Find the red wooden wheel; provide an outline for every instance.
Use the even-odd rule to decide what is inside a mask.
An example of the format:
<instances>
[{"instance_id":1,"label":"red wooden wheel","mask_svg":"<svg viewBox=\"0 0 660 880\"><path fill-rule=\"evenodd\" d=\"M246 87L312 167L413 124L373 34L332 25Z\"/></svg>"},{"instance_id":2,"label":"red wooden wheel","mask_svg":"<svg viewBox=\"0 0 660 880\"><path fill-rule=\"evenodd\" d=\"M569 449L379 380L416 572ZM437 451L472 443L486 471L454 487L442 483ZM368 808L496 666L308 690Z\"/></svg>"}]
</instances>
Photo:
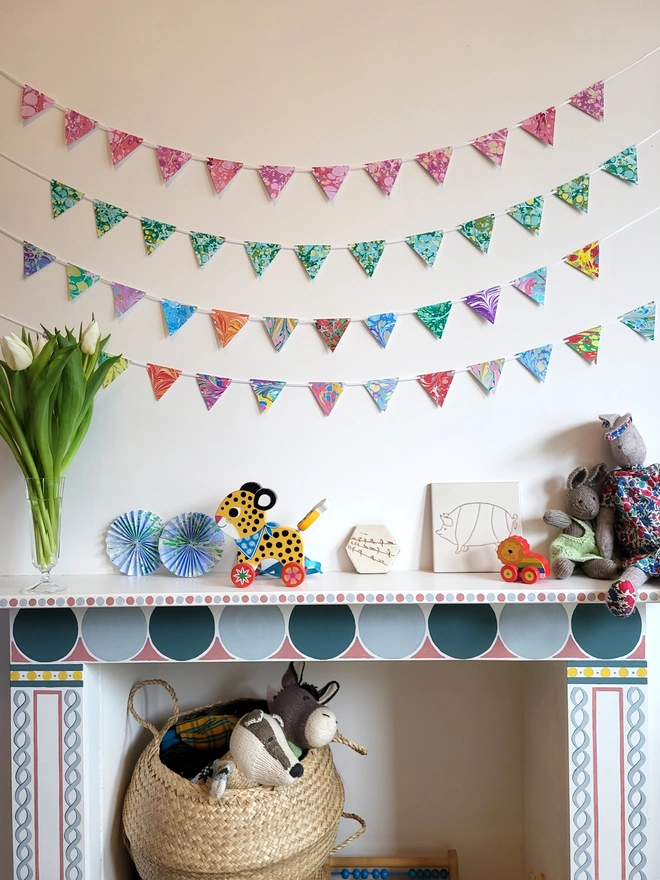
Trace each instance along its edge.
<instances>
[{"instance_id":1,"label":"red wooden wheel","mask_svg":"<svg viewBox=\"0 0 660 880\"><path fill-rule=\"evenodd\" d=\"M300 586L303 582L306 575L304 567L300 563L294 562L289 562L282 568L281 578L285 585L292 588Z\"/></svg>"},{"instance_id":2,"label":"red wooden wheel","mask_svg":"<svg viewBox=\"0 0 660 880\"><path fill-rule=\"evenodd\" d=\"M237 587L243 588L252 584L255 579L255 568L248 563L238 563L233 567L231 574L232 583Z\"/></svg>"},{"instance_id":3,"label":"red wooden wheel","mask_svg":"<svg viewBox=\"0 0 660 880\"><path fill-rule=\"evenodd\" d=\"M532 584L537 583L540 578L541 574L538 568L531 566L527 566L522 569L521 575L521 580L526 584Z\"/></svg>"},{"instance_id":4,"label":"red wooden wheel","mask_svg":"<svg viewBox=\"0 0 660 880\"><path fill-rule=\"evenodd\" d=\"M515 582L518 577L518 569L516 565L510 564L506 564L501 568L500 573L501 578L505 581L510 582Z\"/></svg>"}]
</instances>

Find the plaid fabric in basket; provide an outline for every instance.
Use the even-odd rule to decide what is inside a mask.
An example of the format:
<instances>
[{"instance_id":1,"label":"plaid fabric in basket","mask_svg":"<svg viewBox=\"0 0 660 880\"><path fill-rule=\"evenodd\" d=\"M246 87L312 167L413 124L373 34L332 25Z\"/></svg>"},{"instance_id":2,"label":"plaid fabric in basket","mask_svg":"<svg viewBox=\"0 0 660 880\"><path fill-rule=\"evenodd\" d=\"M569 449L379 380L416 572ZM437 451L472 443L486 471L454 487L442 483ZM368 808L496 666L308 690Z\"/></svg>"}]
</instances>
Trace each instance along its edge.
<instances>
[{"instance_id":1,"label":"plaid fabric in basket","mask_svg":"<svg viewBox=\"0 0 660 880\"><path fill-rule=\"evenodd\" d=\"M232 732L239 720L238 716L218 715L206 715L180 722L175 726L175 730L182 741L195 748L202 749L215 749L228 748Z\"/></svg>"}]
</instances>

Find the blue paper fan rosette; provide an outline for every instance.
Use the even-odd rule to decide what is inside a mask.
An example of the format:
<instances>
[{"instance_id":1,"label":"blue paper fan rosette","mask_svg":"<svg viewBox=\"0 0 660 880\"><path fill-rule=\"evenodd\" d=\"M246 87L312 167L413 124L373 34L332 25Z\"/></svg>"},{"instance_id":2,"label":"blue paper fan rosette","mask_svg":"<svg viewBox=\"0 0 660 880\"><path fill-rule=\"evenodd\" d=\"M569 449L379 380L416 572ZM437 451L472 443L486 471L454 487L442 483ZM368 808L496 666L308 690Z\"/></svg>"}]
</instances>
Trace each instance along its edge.
<instances>
[{"instance_id":1,"label":"blue paper fan rosette","mask_svg":"<svg viewBox=\"0 0 660 880\"><path fill-rule=\"evenodd\" d=\"M174 518L164 527L159 540L159 551L162 562L171 572L180 577L198 577L210 571L222 555L224 546L224 534L212 517L202 513L196 512L182 514Z\"/></svg>"},{"instance_id":2,"label":"blue paper fan rosette","mask_svg":"<svg viewBox=\"0 0 660 880\"><path fill-rule=\"evenodd\" d=\"M123 574L138 576L150 574L158 568L161 562L159 554L158 543L163 527L163 522L157 514L144 510L132 510L116 518L109 528L106 537L106 548L111 561Z\"/></svg>"}]
</instances>

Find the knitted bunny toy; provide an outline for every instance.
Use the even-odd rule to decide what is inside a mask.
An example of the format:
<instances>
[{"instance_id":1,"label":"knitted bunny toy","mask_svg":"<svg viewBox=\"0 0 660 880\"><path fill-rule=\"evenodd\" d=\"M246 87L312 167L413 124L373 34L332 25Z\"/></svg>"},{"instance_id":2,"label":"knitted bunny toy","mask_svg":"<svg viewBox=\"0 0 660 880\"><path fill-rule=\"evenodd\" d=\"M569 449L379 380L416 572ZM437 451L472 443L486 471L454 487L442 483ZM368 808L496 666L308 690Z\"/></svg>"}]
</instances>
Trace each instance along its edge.
<instances>
[{"instance_id":1,"label":"knitted bunny toy","mask_svg":"<svg viewBox=\"0 0 660 880\"><path fill-rule=\"evenodd\" d=\"M609 578L616 574L617 567L614 561L601 553L596 541L594 523L600 509L600 499L599 490L607 475L606 464L600 464L589 470L585 467L578 467L568 476L565 506L567 513L552 509L545 512L543 519L546 524L562 529L562 534L554 539L550 547L550 557L554 578L563 579L572 575L577 564L581 565L583 573L592 578Z\"/></svg>"},{"instance_id":2,"label":"knitted bunny toy","mask_svg":"<svg viewBox=\"0 0 660 880\"><path fill-rule=\"evenodd\" d=\"M612 584L607 595L607 606L616 617L629 617L634 611L636 589L644 584L648 578L660 576L660 464L643 465L647 452L645 443L634 425L630 412L622 416L616 414L600 416L613 459L618 468L610 473L603 488L602 505L597 524L597 541L604 555L611 555L615 539L622 558L624 570L621 578Z\"/></svg>"}]
</instances>

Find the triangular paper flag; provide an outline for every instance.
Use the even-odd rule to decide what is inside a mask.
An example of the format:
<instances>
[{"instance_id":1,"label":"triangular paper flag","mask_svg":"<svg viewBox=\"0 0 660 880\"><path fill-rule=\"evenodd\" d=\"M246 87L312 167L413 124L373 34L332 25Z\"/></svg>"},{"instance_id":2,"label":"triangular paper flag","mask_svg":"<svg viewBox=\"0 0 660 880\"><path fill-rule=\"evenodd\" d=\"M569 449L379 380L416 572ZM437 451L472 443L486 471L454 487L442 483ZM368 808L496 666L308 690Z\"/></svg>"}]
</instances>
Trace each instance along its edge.
<instances>
[{"instance_id":1,"label":"triangular paper flag","mask_svg":"<svg viewBox=\"0 0 660 880\"><path fill-rule=\"evenodd\" d=\"M368 317L364 320L365 325L383 348L385 348L389 340L397 320L397 316L394 312L377 314Z\"/></svg>"},{"instance_id":2,"label":"triangular paper flag","mask_svg":"<svg viewBox=\"0 0 660 880\"><path fill-rule=\"evenodd\" d=\"M494 324L498 308L500 293L500 287L494 287L469 295L464 298L464 302L478 314L491 324Z\"/></svg>"},{"instance_id":3,"label":"triangular paper flag","mask_svg":"<svg viewBox=\"0 0 660 880\"><path fill-rule=\"evenodd\" d=\"M329 416L337 402L343 391L344 385L340 382L312 382L309 386L318 404L326 416Z\"/></svg>"},{"instance_id":4,"label":"triangular paper flag","mask_svg":"<svg viewBox=\"0 0 660 880\"><path fill-rule=\"evenodd\" d=\"M119 317L125 314L141 301L146 295L145 291L132 288L128 286L117 283L111 284L117 317Z\"/></svg>"},{"instance_id":5,"label":"triangular paper flag","mask_svg":"<svg viewBox=\"0 0 660 880\"><path fill-rule=\"evenodd\" d=\"M588 210L590 179L589 175L585 174L580 176L561 185L554 190L554 194L558 197L586 214Z\"/></svg>"},{"instance_id":6,"label":"triangular paper flag","mask_svg":"<svg viewBox=\"0 0 660 880\"><path fill-rule=\"evenodd\" d=\"M176 381L181 374L181 370L153 364L147 362L147 369L157 401L159 401L163 396Z\"/></svg>"},{"instance_id":7,"label":"triangular paper flag","mask_svg":"<svg viewBox=\"0 0 660 880\"><path fill-rule=\"evenodd\" d=\"M585 359L596 364L601 334L601 326L595 328L575 334L564 339L564 342Z\"/></svg>"},{"instance_id":8,"label":"triangular paper flag","mask_svg":"<svg viewBox=\"0 0 660 880\"><path fill-rule=\"evenodd\" d=\"M220 195L223 191L234 178L243 166L244 163L212 158L206 160L212 182L217 193Z\"/></svg>"},{"instance_id":9,"label":"triangular paper flag","mask_svg":"<svg viewBox=\"0 0 660 880\"><path fill-rule=\"evenodd\" d=\"M398 378L392 379L381 379L371 380L363 384L378 407L382 411L386 410L399 382Z\"/></svg>"},{"instance_id":10,"label":"triangular paper flag","mask_svg":"<svg viewBox=\"0 0 660 880\"><path fill-rule=\"evenodd\" d=\"M477 364L469 365L468 370L477 380L488 393L495 391L500 380L502 371L506 360L502 358Z\"/></svg>"},{"instance_id":11,"label":"triangular paper flag","mask_svg":"<svg viewBox=\"0 0 660 880\"><path fill-rule=\"evenodd\" d=\"M189 236L199 267L203 267L216 253L225 241L225 237L210 234L191 231Z\"/></svg>"},{"instance_id":12,"label":"triangular paper flag","mask_svg":"<svg viewBox=\"0 0 660 880\"><path fill-rule=\"evenodd\" d=\"M656 314L656 307L655 302L650 302L626 313L618 318L619 321L642 336L650 341L654 341L654 334Z\"/></svg>"},{"instance_id":13,"label":"triangular paper flag","mask_svg":"<svg viewBox=\"0 0 660 880\"><path fill-rule=\"evenodd\" d=\"M587 245L568 255L565 259L567 263L590 277L597 279L599 276L599 242L595 241Z\"/></svg>"},{"instance_id":14,"label":"triangular paper flag","mask_svg":"<svg viewBox=\"0 0 660 880\"><path fill-rule=\"evenodd\" d=\"M281 245L277 243L251 242L244 242L245 249L251 261L257 276L261 276L281 250Z\"/></svg>"},{"instance_id":15,"label":"triangular paper flag","mask_svg":"<svg viewBox=\"0 0 660 880\"><path fill-rule=\"evenodd\" d=\"M55 256L32 244L24 241L23 244L23 273L26 278L37 273L51 263L56 260Z\"/></svg>"},{"instance_id":16,"label":"triangular paper flag","mask_svg":"<svg viewBox=\"0 0 660 880\"><path fill-rule=\"evenodd\" d=\"M544 196L540 195L513 206L506 211L514 219L534 234L539 234L542 219L542 215L544 204Z\"/></svg>"},{"instance_id":17,"label":"triangular paper flag","mask_svg":"<svg viewBox=\"0 0 660 880\"><path fill-rule=\"evenodd\" d=\"M101 201L95 200L93 204L97 236L101 237L128 216L128 211Z\"/></svg>"},{"instance_id":18,"label":"triangular paper flag","mask_svg":"<svg viewBox=\"0 0 660 880\"><path fill-rule=\"evenodd\" d=\"M429 266L433 266L444 235L442 231L438 230L433 232L421 233L407 237L406 241L419 257Z\"/></svg>"},{"instance_id":19,"label":"triangular paper flag","mask_svg":"<svg viewBox=\"0 0 660 880\"><path fill-rule=\"evenodd\" d=\"M416 310L415 314L424 324L438 339L442 338L452 306L452 301L447 301L436 304L422 307Z\"/></svg>"},{"instance_id":20,"label":"triangular paper flag","mask_svg":"<svg viewBox=\"0 0 660 880\"><path fill-rule=\"evenodd\" d=\"M158 146L156 150L156 155L163 179L166 183L171 179L189 162L192 157L191 153L186 152L162 146Z\"/></svg>"},{"instance_id":21,"label":"triangular paper flag","mask_svg":"<svg viewBox=\"0 0 660 880\"><path fill-rule=\"evenodd\" d=\"M632 145L609 159L603 164L602 169L613 176L618 177L630 183L638 184L638 159L636 146Z\"/></svg>"},{"instance_id":22,"label":"triangular paper flag","mask_svg":"<svg viewBox=\"0 0 660 880\"><path fill-rule=\"evenodd\" d=\"M453 370L420 375L416 378L420 384L439 407L443 406L449 389L452 383L455 374Z\"/></svg>"},{"instance_id":23,"label":"triangular paper flag","mask_svg":"<svg viewBox=\"0 0 660 880\"><path fill-rule=\"evenodd\" d=\"M459 231L480 250L484 253L487 253L489 248L493 230L495 217L491 214L465 223L459 227Z\"/></svg>"},{"instance_id":24,"label":"triangular paper flag","mask_svg":"<svg viewBox=\"0 0 660 880\"><path fill-rule=\"evenodd\" d=\"M211 318L219 340L223 347L226 347L229 343L245 325L250 315L212 309Z\"/></svg>"},{"instance_id":25,"label":"triangular paper flag","mask_svg":"<svg viewBox=\"0 0 660 880\"><path fill-rule=\"evenodd\" d=\"M152 254L176 231L176 226L162 222L142 217L141 221L142 232L148 256Z\"/></svg>"},{"instance_id":26,"label":"triangular paper flag","mask_svg":"<svg viewBox=\"0 0 660 880\"><path fill-rule=\"evenodd\" d=\"M419 154L416 157L418 162L439 184L443 184L446 176L453 150L452 146L446 148L438 149Z\"/></svg>"},{"instance_id":27,"label":"triangular paper flag","mask_svg":"<svg viewBox=\"0 0 660 880\"><path fill-rule=\"evenodd\" d=\"M349 244L348 249L352 254L368 276L372 277L385 248L386 240L374 240Z\"/></svg>"},{"instance_id":28,"label":"triangular paper flag","mask_svg":"<svg viewBox=\"0 0 660 880\"><path fill-rule=\"evenodd\" d=\"M207 411L211 409L228 388L232 380L228 378L224 378L203 374L197 374L196 379L200 392L207 409Z\"/></svg>"},{"instance_id":29,"label":"triangular paper flag","mask_svg":"<svg viewBox=\"0 0 660 880\"><path fill-rule=\"evenodd\" d=\"M278 397L287 383L275 380L262 380L250 379L250 385L257 400L260 410L262 413L268 410Z\"/></svg>"},{"instance_id":30,"label":"triangular paper flag","mask_svg":"<svg viewBox=\"0 0 660 880\"><path fill-rule=\"evenodd\" d=\"M55 180L51 180L51 203L53 218L58 217L79 202L83 197L84 193Z\"/></svg>"},{"instance_id":31,"label":"triangular paper flag","mask_svg":"<svg viewBox=\"0 0 660 880\"><path fill-rule=\"evenodd\" d=\"M68 282L68 290L70 299L75 299L81 294L90 288L94 284L99 281L100 276L92 273L84 269L73 264L68 263L66 267Z\"/></svg>"},{"instance_id":32,"label":"triangular paper flag","mask_svg":"<svg viewBox=\"0 0 660 880\"><path fill-rule=\"evenodd\" d=\"M317 166L312 168L312 174L330 202L334 202L339 190L346 178L350 169L348 165L341 165L337 166Z\"/></svg>"},{"instance_id":33,"label":"triangular paper flag","mask_svg":"<svg viewBox=\"0 0 660 880\"><path fill-rule=\"evenodd\" d=\"M197 309L196 306L184 304L164 298L161 303L164 316L169 336L174 335L195 313Z\"/></svg>"},{"instance_id":34,"label":"triangular paper flag","mask_svg":"<svg viewBox=\"0 0 660 880\"><path fill-rule=\"evenodd\" d=\"M554 137L556 114L556 107L551 107L546 110L539 113L521 122L521 128L530 133L546 144L550 145L554 145Z\"/></svg>"},{"instance_id":35,"label":"triangular paper flag","mask_svg":"<svg viewBox=\"0 0 660 880\"><path fill-rule=\"evenodd\" d=\"M30 120L40 113L54 104L54 100L43 93L27 85L23 85L21 118L23 122Z\"/></svg>"},{"instance_id":36,"label":"triangular paper flag","mask_svg":"<svg viewBox=\"0 0 660 880\"><path fill-rule=\"evenodd\" d=\"M508 128L503 129L481 136L472 141L472 145L495 164L501 167L503 160L508 134Z\"/></svg>"},{"instance_id":37,"label":"triangular paper flag","mask_svg":"<svg viewBox=\"0 0 660 880\"><path fill-rule=\"evenodd\" d=\"M130 366L130 361L123 357L120 357L109 370L103 382L103 387L106 388L120 375ZM99 363L102 363L111 357L116 357L103 351L99 356Z\"/></svg>"},{"instance_id":38,"label":"triangular paper flag","mask_svg":"<svg viewBox=\"0 0 660 880\"><path fill-rule=\"evenodd\" d=\"M540 268L520 277L512 282L512 286L525 294L536 302L542 305L544 304L547 281L547 267L540 267Z\"/></svg>"},{"instance_id":39,"label":"triangular paper flag","mask_svg":"<svg viewBox=\"0 0 660 880\"><path fill-rule=\"evenodd\" d=\"M321 338L331 352L334 352L350 323L350 318L345 318L331 319L319 319L315 320L315 326Z\"/></svg>"},{"instance_id":40,"label":"triangular paper flag","mask_svg":"<svg viewBox=\"0 0 660 880\"><path fill-rule=\"evenodd\" d=\"M65 135L66 146L70 145L86 135L96 128L98 123L94 120L75 111L68 109L64 113Z\"/></svg>"},{"instance_id":41,"label":"triangular paper flag","mask_svg":"<svg viewBox=\"0 0 660 880\"><path fill-rule=\"evenodd\" d=\"M263 182L269 196L272 201L276 201L279 197L295 171L295 168L291 166L279 166L261 165L258 169L259 174Z\"/></svg>"},{"instance_id":42,"label":"triangular paper flag","mask_svg":"<svg viewBox=\"0 0 660 880\"><path fill-rule=\"evenodd\" d=\"M604 119L604 91L605 85L603 81L598 81L589 87L577 93L570 98L570 104L591 116L601 121Z\"/></svg>"},{"instance_id":43,"label":"triangular paper flag","mask_svg":"<svg viewBox=\"0 0 660 880\"><path fill-rule=\"evenodd\" d=\"M402 161L399 157L375 162L368 163L365 167L368 173L386 196L390 195L401 167Z\"/></svg>"},{"instance_id":44,"label":"triangular paper flag","mask_svg":"<svg viewBox=\"0 0 660 880\"><path fill-rule=\"evenodd\" d=\"M266 329L277 352L279 352L287 341L299 322L296 318L278 317L264 317L263 322Z\"/></svg>"},{"instance_id":45,"label":"triangular paper flag","mask_svg":"<svg viewBox=\"0 0 660 880\"><path fill-rule=\"evenodd\" d=\"M553 347L551 344L544 346L528 350L517 354L516 357L534 376L542 382L544 382L546 378L549 362Z\"/></svg>"},{"instance_id":46,"label":"triangular paper flag","mask_svg":"<svg viewBox=\"0 0 660 880\"><path fill-rule=\"evenodd\" d=\"M301 245L296 248L296 253L301 263L312 281L316 277L325 260L329 254L331 249L331 245Z\"/></svg>"},{"instance_id":47,"label":"triangular paper flag","mask_svg":"<svg viewBox=\"0 0 660 880\"><path fill-rule=\"evenodd\" d=\"M143 142L143 138L115 129L108 129L107 133L109 148L113 165L116 166L139 147Z\"/></svg>"}]
</instances>

